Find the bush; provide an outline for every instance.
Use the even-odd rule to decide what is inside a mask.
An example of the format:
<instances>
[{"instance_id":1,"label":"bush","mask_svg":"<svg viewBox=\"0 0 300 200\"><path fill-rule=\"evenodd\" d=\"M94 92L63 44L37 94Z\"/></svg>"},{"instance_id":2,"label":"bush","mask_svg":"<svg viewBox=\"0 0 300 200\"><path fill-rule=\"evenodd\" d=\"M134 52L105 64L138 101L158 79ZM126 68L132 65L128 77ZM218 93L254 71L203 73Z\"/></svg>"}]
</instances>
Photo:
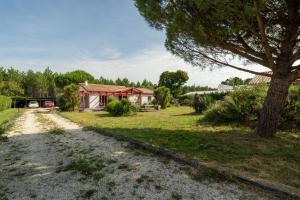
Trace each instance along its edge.
<instances>
[{"instance_id":1,"label":"bush","mask_svg":"<svg viewBox=\"0 0 300 200\"><path fill-rule=\"evenodd\" d=\"M63 92L63 93L57 96L57 102L60 109L60 110L65 111L75 111L79 106L80 101L79 90L79 86L74 84L70 84L70 85L64 87Z\"/></svg>"},{"instance_id":2,"label":"bush","mask_svg":"<svg viewBox=\"0 0 300 200\"><path fill-rule=\"evenodd\" d=\"M225 97L223 101L217 101L211 105L209 109L204 112L204 116L203 120L206 121L218 123L219 122L238 122L243 123L256 122L261 111L263 106L263 103L267 93L268 85L264 84L248 87L242 87L230 93ZM280 122L280 129L288 129L299 128L300 124L300 84L293 84L290 88L288 98L284 109L281 115Z\"/></svg>"},{"instance_id":3,"label":"bush","mask_svg":"<svg viewBox=\"0 0 300 200\"><path fill-rule=\"evenodd\" d=\"M6 110L7 109L11 107L11 105L12 101L10 97L8 97L0 95L0 111Z\"/></svg>"},{"instance_id":4,"label":"bush","mask_svg":"<svg viewBox=\"0 0 300 200\"><path fill-rule=\"evenodd\" d=\"M179 100L179 104L183 106L192 106L193 104L193 96L191 95L183 95L185 96L181 96L177 99Z\"/></svg>"},{"instance_id":5,"label":"bush","mask_svg":"<svg viewBox=\"0 0 300 200\"><path fill-rule=\"evenodd\" d=\"M116 100L111 100L109 104L108 103L107 111L114 116L122 116L131 114L136 111L135 110L134 108L128 100L125 99L120 101Z\"/></svg>"},{"instance_id":6,"label":"bush","mask_svg":"<svg viewBox=\"0 0 300 200\"><path fill-rule=\"evenodd\" d=\"M212 96L208 95L200 96L202 95L195 94L194 98L193 103L192 102L193 108L194 108L196 113L201 113L205 110L211 105L214 100L213 100Z\"/></svg>"},{"instance_id":7,"label":"bush","mask_svg":"<svg viewBox=\"0 0 300 200\"><path fill-rule=\"evenodd\" d=\"M280 124L281 124L281 128L286 127L292 128L296 127L295 128L300 126L300 84L295 84L291 86L289 90L289 94L287 102L284 110L283 111Z\"/></svg>"},{"instance_id":8,"label":"bush","mask_svg":"<svg viewBox=\"0 0 300 200\"><path fill-rule=\"evenodd\" d=\"M158 105L160 105L162 109L165 109L170 103L171 98L171 94L170 89L164 86L160 87L159 87L154 91L154 95L157 101Z\"/></svg>"},{"instance_id":9,"label":"bush","mask_svg":"<svg viewBox=\"0 0 300 200\"><path fill-rule=\"evenodd\" d=\"M225 97L223 101L218 101L213 104L208 110L204 112L204 120L214 122L246 122L253 121L257 120L259 114L262 108L264 99L266 95L267 87L266 85L258 85L250 87L242 87L230 93Z\"/></svg>"}]
</instances>

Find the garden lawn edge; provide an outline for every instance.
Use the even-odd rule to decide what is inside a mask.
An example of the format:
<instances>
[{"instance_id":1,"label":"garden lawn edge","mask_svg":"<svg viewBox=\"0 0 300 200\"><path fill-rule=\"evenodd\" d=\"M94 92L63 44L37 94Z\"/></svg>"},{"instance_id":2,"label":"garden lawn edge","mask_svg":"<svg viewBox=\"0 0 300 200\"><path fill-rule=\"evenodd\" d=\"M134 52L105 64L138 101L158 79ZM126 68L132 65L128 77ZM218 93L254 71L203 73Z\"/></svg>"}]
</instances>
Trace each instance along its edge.
<instances>
[{"instance_id":1,"label":"garden lawn edge","mask_svg":"<svg viewBox=\"0 0 300 200\"><path fill-rule=\"evenodd\" d=\"M4 123L0 124L0 136L4 136L8 131L14 124L16 119L22 115L23 114L23 110L19 110L13 117L8 120L4 121Z\"/></svg>"},{"instance_id":2,"label":"garden lawn edge","mask_svg":"<svg viewBox=\"0 0 300 200\"><path fill-rule=\"evenodd\" d=\"M93 131L106 136L112 137L119 141L124 141L129 143L140 149L146 150L158 155L166 157L175 161L176 162L188 165L196 169L206 168L212 170L221 175L225 175L231 179L257 187L263 189L272 193L277 196L291 199L296 200L300 200L300 194L299 189L294 187L283 184L277 182L273 182L265 180L247 176L241 173L234 170L218 166L214 164L207 163L198 161L199 160L192 159L184 155L176 153L165 148L125 136L116 132L112 133L97 127L89 126L87 127L83 127L87 130Z\"/></svg>"}]
</instances>

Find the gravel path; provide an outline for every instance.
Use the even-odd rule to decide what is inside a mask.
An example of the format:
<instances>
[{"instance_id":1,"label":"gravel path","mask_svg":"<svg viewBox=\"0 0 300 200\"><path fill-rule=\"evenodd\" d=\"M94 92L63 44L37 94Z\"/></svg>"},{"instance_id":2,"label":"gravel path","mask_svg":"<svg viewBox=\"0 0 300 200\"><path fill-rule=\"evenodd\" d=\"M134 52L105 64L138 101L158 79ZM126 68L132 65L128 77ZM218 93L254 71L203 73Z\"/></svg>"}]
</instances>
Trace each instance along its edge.
<instances>
[{"instance_id":1,"label":"gravel path","mask_svg":"<svg viewBox=\"0 0 300 200\"><path fill-rule=\"evenodd\" d=\"M14 200L23 199L55 199L59 200L84 199L106 200L119 199L132 200L137 199L162 200L175 199L215 200L222 199L275 199L275 198L258 190L250 189L244 186L227 182L220 182L204 180L199 182L192 179L187 173L190 169L186 166L140 151L133 149L125 142L120 142L108 137L89 131L85 131L79 126L55 114L29 110L23 116L18 119L14 128L9 134L9 141L0 144L0 199L10 199Z\"/></svg>"}]
</instances>

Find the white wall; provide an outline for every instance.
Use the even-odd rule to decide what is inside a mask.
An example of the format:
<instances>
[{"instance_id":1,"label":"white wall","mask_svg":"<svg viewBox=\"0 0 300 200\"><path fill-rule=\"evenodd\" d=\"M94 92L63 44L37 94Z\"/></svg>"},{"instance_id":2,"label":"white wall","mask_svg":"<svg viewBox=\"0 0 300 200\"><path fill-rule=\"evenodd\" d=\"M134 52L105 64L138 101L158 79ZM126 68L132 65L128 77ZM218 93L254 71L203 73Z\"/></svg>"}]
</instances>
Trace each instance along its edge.
<instances>
[{"instance_id":1,"label":"white wall","mask_svg":"<svg viewBox=\"0 0 300 200\"><path fill-rule=\"evenodd\" d=\"M139 96L137 95L131 95L127 97L129 98L128 99L131 103L135 104L136 103L140 103L138 102Z\"/></svg>"},{"instance_id":2,"label":"white wall","mask_svg":"<svg viewBox=\"0 0 300 200\"><path fill-rule=\"evenodd\" d=\"M99 103L100 99L98 95L96 94L90 94L89 97L89 109L95 109L95 110L99 109ZM151 103L154 98L154 96L152 95L142 95L142 105L145 104L151 104ZM128 95L128 100L132 103L139 103L139 95L130 95L129 97ZM118 96L110 96L110 98L113 98L118 99ZM150 101L148 101L148 96L152 97Z\"/></svg>"},{"instance_id":3,"label":"white wall","mask_svg":"<svg viewBox=\"0 0 300 200\"><path fill-rule=\"evenodd\" d=\"M99 102L100 100L98 95L94 94L90 94L89 97L89 108L92 109L99 109Z\"/></svg>"},{"instance_id":4,"label":"white wall","mask_svg":"<svg viewBox=\"0 0 300 200\"><path fill-rule=\"evenodd\" d=\"M151 104L151 103L154 98L154 96L152 95L142 95L142 105L145 104ZM132 103L139 103L137 104L141 103L139 101L139 95L130 95L128 98L128 100ZM148 102L148 96L152 97L151 98L150 102L149 100Z\"/></svg>"},{"instance_id":5,"label":"white wall","mask_svg":"<svg viewBox=\"0 0 300 200\"><path fill-rule=\"evenodd\" d=\"M142 95L142 105L145 104L151 104L152 100L154 99L153 95ZM148 97L151 97L150 101L149 99L148 101Z\"/></svg>"}]
</instances>

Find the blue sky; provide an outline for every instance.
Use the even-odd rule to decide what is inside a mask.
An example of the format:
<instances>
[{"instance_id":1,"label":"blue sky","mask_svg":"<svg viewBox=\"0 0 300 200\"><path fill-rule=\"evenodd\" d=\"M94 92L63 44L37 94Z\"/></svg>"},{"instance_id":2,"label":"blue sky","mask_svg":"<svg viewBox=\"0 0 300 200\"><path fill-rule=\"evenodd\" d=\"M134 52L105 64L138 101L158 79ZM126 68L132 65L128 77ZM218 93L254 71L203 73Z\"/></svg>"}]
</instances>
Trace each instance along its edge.
<instances>
[{"instance_id":1,"label":"blue sky","mask_svg":"<svg viewBox=\"0 0 300 200\"><path fill-rule=\"evenodd\" d=\"M57 71L63 72L76 69L83 69L97 77L102 76L109 78L126 77L134 81L142 80L146 78L156 82L160 73L166 70L173 70L182 69L188 71L190 77L189 84L197 84L215 86L224 79L237 75L246 78L252 75L225 68L214 72L206 71L193 67L166 51L164 47L165 34L150 28L135 8L133 0L1 0L0 11L0 65L7 67L13 66L22 70L34 69L41 70L48 66Z\"/></svg>"}]
</instances>

